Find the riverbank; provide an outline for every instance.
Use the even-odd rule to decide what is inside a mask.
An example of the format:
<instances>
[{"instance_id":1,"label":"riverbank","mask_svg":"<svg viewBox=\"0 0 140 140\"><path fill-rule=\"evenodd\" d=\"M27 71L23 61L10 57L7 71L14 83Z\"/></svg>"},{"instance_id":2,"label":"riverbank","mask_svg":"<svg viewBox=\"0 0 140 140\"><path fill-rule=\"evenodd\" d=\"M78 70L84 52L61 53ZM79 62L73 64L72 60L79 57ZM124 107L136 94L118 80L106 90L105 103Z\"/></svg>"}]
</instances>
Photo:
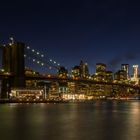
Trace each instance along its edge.
<instances>
[{"instance_id":1,"label":"riverbank","mask_svg":"<svg viewBox=\"0 0 140 140\"><path fill-rule=\"evenodd\" d=\"M110 100L115 101L115 100L118 101L126 101L135 100L139 100L140 102L140 98L110 98L106 99L100 99L86 100L14 100L4 99L0 99L0 104L9 103L70 103L74 102L72 103L76 102L79 103L77 102L81 103L80 102L84 103L98 101L112 101Z\"/></svg>"},{"instance_id":2,"label":"riverbank","mask_svg":"<svg viewBox=\"0 0 140 140\"><path fill-rule=\"evenodd\" d=\"M12 100L4 99L0 99L0 104L7 103L68 103L68 101L60 100Z\"/></svg>"}]
</instances>

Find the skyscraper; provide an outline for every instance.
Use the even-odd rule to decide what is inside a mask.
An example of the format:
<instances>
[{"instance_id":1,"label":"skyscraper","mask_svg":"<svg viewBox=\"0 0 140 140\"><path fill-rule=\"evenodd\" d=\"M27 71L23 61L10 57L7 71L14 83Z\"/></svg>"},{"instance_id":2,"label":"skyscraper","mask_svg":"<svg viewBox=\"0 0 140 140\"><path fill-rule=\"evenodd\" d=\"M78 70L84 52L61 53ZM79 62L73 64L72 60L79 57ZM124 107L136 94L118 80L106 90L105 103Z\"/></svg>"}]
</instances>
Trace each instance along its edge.
<instances>
[{"instance_id":1,"label":"skyscraper","mask_svg":"<svg viewBox=\"0 0 140 140\"><path fill-rule=\"evenodd\" d=\"M121 70L125 71L126 73L126 79L130 78L129 77L129 64L121 64Z\"/></svg>"},{"instance_id":2,"label":"skyscraper","mask_svg":"<svg viewBox=\"0 0 140 140\"><path fill-rule=\"evenodd\" d=\"M133 65L133 78L136 79L138 78L138 65Z\"/></svg>"},{"instance_id":3,"label":"skyscraper","mask_svg":"<svg viewBox=\"0 0 140 140\"><path fill-rule=\"evenodd\" d=\"M139 84L138 71L138 65L133 65L133 76L131 80L136 82L135 83L135 84Z\"/></svg>"},{"instance_id":4,"label":"skyscraper","mask_svg":"<svg viewBox=\"0 0 140 140\"><path fill-rule=\"evenodd\" d=\"M75 78L80 78L80 66L74 66L72 70L72 77Z\"/></svg>"},{"instance_id":5,"label":"skyscraper","mask_svg":"<svg viewBox=\"0 0 140 140\"><path fill-rule=\"evenodd\" d=\"M80 68L80 77L83 78L87 78L89 76L89 72L88 65L87 63L83 63L82 59L79 66Z\"/></svg>"},{"instance_id":6,"label":"skyscraper","mask_svg":"<svg viewBox=\"0 0 140 140\"><path fill-rule=\"evenodd\" d=\"M106 72L106 64L100 63L96 63L96 73L99 73Z\"/></svg>"}]
</instances>

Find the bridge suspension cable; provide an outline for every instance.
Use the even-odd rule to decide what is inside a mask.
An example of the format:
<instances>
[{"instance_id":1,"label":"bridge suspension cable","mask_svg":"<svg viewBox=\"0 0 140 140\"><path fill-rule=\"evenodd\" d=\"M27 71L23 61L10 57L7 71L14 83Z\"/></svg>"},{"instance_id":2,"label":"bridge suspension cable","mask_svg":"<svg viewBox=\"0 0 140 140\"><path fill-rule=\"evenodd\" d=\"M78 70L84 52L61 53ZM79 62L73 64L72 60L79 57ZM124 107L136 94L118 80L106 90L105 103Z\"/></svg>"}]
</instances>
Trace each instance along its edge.
<instances>
[{"instance_id":1,"label":"bridge suspension cable","mask_svg":"<svg viewBox=\"0 0 140 140\"><path fill-rule=\"evenodd\" d=\"M53 69L57 69L58 70L60 66L60 63L59 63L51 58L49 58L43 53L41 53L41 52L31 48L30 46L26 46L25 48L25 52L24 56L26 59L31 61L32 62L45 68L47 67L49 70Z\"/></svg>"}]
</instances>

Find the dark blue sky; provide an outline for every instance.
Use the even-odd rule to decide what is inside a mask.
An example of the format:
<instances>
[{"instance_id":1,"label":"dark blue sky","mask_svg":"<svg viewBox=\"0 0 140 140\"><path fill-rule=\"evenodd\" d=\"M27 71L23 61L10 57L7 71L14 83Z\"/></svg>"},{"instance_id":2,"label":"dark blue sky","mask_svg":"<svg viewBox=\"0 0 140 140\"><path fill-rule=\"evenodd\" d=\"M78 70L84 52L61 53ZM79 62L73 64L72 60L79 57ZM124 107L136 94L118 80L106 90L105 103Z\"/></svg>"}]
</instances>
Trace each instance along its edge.
<instances>
[{"instance_id":1,"label":"dark blue sky","mask_svg":"<svg viewBox=\"0 0 140 140\"><path fill-rule=\"evenodd\" d=\"M129 63L131 68L132 64L140 64L140 2L133 0L134 1L122 0L55 0L27 0L21 1L19 0L15 1L5 0L0 2L0 44L7 42L8 38L12 35L16 40L24 42L34 48L43 52L48 55L48 57L58 61L61 64L70 68L80 63L80 60L87 61L90 67L90 71L92 74L95 70L95 64L99 62L106 63L108 66L108 70L117 71L122 63Z\"/></svg>"}]
</instances>

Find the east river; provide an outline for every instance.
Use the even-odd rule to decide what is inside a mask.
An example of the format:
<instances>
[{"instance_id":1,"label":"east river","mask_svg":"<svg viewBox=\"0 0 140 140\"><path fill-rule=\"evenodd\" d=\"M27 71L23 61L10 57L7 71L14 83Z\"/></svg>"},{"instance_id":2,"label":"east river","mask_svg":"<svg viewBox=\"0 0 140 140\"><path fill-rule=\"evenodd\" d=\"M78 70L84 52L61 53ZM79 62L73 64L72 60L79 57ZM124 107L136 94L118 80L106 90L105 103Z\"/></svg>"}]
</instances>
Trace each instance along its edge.
<instances>
[{"instance_id":1,"label":"east river","mask_svg":"<svg viewBox=\"0 0 140 140\"><path fill-rule=\"evenodd\" d=\"M0 140L140 140L140 101L95 101L91 103L67 103L47 104L43 103L35 104L0 104Z\"/></svg>"}]
</instances>

